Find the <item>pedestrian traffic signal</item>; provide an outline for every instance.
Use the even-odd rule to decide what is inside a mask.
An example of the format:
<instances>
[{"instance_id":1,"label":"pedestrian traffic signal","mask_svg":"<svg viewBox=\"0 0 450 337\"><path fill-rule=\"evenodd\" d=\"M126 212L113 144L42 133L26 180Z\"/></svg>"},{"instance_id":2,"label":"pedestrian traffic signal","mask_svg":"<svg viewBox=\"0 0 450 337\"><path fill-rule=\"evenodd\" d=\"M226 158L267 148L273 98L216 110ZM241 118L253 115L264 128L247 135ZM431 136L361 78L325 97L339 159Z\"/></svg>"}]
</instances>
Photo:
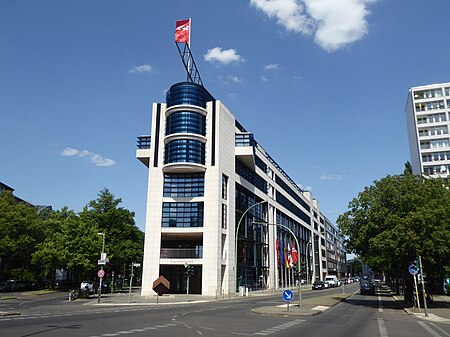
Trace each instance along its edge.
<instances>
[{"instance_id":1,"label":"pedestrian traffic signal","mask_svg":"<svg viewBox=\"0 0 450 337\"><path fill-rule=\"evenodd\" d=\"M185 268L185 275L186 277L190 277L190 276L194 275L194 266L192 265L186 265Z\"/></svg>"}]
</instances>

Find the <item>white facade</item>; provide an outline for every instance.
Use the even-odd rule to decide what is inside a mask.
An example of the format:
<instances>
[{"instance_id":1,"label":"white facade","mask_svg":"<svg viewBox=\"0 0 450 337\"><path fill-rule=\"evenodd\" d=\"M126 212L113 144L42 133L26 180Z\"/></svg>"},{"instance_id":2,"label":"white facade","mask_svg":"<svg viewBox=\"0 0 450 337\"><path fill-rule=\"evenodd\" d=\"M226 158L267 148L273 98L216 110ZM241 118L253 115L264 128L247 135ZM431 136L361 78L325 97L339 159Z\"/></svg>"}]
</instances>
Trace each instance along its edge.
<instances>
[{"instance_id":1,"label":"white facade","mask_svg":"<svg viewBox=\"0 0 450 337\"><path fill-rule=\"evenodd\" d=\"M406 114L409 143L412 168L414 174L423 174L432 177L448 177L450 173L450 138L449 134L450 126L450 83L440 83L410 88L405 110Z\"/></svg>"},{"instance_id":2,"label":"white facade","mask_svg":"<svg viewBox=\"0 0 450 337\"><path fill-rule=\"evenodd\" d=\"M297 278L293 268L286 268L281 255L280 242L288 250L295 242L291 234L277 223L291 228L300 242L299 253L300 259L308 265L306 273L310 281L322 276L326 258L321 252L325 250L324 241L324 216L320 213L319 204L309 192L302 191L239 123L231 113L220 101L212 99L202 107L189 104L168 105L168 103L154 103L152 113L151 144L137 149L136 157L149 168L144 257L142 275L142 295L153 295L152 284L161 274L171 282L171 292L184 293L186 288L184 270L186 264L194 266L196 272L190 279L190 292L209 296L234 294L238 286L243 285L253 288L276 288L294 285ZM198 133L173 131L168 124L175 124L173 116L177 113L181 115L186 111L204 117L205 127L204 134ZM171 185L168 181L190 174L204 177L204 185L195 197L191 194L192 188L184 186L188 193L184 193L179 186ZM200 162L180 161L177 155L191 139L198 147L205 146ZM192 205L201 205L187 223L181 214ZM179 139L183 145L178 149L168 148ZM240 221L240 234L237 247L235 231ZM252 217L270 225L251 224ZM206 90L193 85L197 91Z\"/></svg>"}]
</instances>

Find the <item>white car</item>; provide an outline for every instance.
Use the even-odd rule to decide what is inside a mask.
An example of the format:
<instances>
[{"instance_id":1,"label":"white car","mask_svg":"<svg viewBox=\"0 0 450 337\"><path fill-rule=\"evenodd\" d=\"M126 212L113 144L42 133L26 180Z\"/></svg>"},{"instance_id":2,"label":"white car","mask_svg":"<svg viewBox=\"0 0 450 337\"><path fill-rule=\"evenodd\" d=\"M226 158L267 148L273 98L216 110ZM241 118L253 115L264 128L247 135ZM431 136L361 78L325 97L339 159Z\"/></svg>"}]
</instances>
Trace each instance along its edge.
<instances>
[{"instance_id":1,"label":"white car","mask_svg":"<svg viewBox=\"0 0 450 337\"><path fill-rule=\"evenodd\" d=\"M330 287L337 287L338 285L338 280L336 276L334 275L330 275L332 276L326 276L324 281L330 285Z\"/></svg>"},{"instance_id":2,"label":"white car","mask_svg":"<svg viewBox=\"0 0 450 337\"><path fill-rule=\"evenodd\" d=\"M84 291L91 295L94 294L94 283L91 281L82 281L80 285L80 290L83 291Z\"/></svg>"}]
</instances>

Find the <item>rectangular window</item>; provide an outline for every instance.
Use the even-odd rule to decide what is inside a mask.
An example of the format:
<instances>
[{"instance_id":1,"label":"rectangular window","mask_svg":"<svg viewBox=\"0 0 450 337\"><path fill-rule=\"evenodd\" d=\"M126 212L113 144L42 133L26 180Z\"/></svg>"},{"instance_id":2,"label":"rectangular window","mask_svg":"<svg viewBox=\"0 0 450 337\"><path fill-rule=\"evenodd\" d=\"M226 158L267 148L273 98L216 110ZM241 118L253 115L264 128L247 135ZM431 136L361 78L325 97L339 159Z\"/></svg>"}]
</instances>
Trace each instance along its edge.
<instances>
[{"instance_id":1,"label":"rectangular window","mask_svg":"<svg viewBox=\"0 0 450 337\"><path fill-rule=\"evenodd\" d=\"M204 203L202 202L179 202L174 203L165 202L163 203L162 218L162 227L203 227Z\"/></svg>"},{"instance_id":2,"label":"rectangular window","mask_svg":"<svg viewBox=\"0 0 450 337\"><path fill-rule=\"evenodd\" d=\"M222 199L227 200L228 188L228 177L226 175L222 174Z\"/></svg>"},{"instance_id":3,"label":"rectangular window","mask_svg":"<svg viewBox=\"0 0 450 337\"><path fill-rule=\"evenodd\" d=\"M227 228L227 206L226 204L222 204L222 228L225 229Z\"/></svg>"},{"instance_id":4,"label":"rectangular window","mask_svg":"<svg viewBox=\"0 0 450 337\"><path fill-rule=\"evenodd\" d=\"M163 197L193 197L204 196L204 173L192 174L170 174L166 173L164 176L164 188Z\"/></svg>"}]
</instances>

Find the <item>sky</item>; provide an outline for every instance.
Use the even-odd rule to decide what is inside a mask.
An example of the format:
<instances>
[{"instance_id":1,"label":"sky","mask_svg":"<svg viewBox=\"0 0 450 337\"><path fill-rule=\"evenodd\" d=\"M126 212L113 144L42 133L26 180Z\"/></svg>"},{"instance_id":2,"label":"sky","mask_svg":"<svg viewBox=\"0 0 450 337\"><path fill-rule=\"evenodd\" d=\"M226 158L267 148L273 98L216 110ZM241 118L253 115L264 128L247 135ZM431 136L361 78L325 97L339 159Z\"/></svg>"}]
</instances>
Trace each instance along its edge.
<instances>
[{"instance_id":1,"label":"sky","mask_svg":"<svg viewBox=\"0 0 450 337\"><path fill-rule=\"evenodd\" d=\"M299 186L312 192L325 216L334 223L339 215L347 210L349 202L367 186L388 175L401 174L410 157L406 130L405 107L409 87L450 81L450 0L293 0L240 0L216 1L206 0L134 1L2 0L0 6L0 181L15 189L15 195L34 204L49 205L58 210L65 206L79 213L105 187L122 200L121 206L134 212L136 224L141 230L145 230L145 208L147 192L147 168L135 158L137 136L150 134L152 102L165 102L165 92L174 83L185 81L186 76L174 39L175 21L192 18L191 49L204 85L213 96L223 102L238 120Z\"/></svg>"}]
</instances>

